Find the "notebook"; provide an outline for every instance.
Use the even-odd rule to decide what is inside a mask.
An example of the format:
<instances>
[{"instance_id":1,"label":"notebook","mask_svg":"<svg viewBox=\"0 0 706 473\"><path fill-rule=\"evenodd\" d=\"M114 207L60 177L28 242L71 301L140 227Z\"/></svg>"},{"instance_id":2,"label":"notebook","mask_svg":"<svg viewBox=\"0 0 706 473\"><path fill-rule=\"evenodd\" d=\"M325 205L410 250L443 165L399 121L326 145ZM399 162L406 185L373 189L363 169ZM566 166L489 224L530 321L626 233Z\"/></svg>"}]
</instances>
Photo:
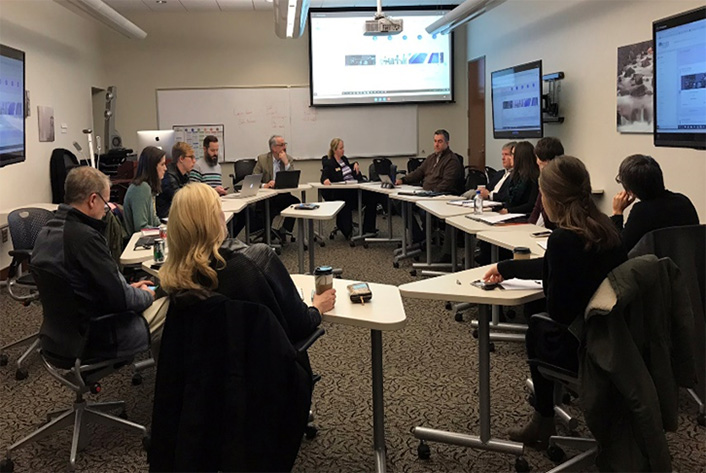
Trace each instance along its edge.
<instances>
[{"instance_id":1,"label":"notebook","mask_svg":"<svg viewBox=\"0 0 706 473\"><path fill-rule=\"evenodd\" d=\"M300 170L292 170L290 171L281 171L277 172L275 180L275 189L288 189L297 188L299 184Z\"/></svg>"},{"instance_id":2,"label":"notebook","mask_svg":"<svg viewBox=\"0 0 706 473\"><path fill-rule=\"evenodd\" d=\"M261 180L262 178L262 174L252 174L244 177L242 184L242 187L240 192L228 195L227 198L231 198L236 199L250 197L256 195L260 187Z\"/></svg>"}]
</instances>

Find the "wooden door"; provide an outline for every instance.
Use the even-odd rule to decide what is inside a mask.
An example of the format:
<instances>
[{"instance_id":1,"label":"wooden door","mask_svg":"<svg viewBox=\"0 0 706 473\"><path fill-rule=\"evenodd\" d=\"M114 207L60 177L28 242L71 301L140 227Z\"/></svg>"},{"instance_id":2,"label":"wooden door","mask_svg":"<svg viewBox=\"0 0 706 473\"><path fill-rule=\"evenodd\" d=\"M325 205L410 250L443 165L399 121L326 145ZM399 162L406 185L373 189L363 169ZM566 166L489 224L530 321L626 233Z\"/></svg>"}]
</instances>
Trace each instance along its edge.
<instances>
[{"instance_id":1,"label":"wooden door","mask_svg":"<svg viewBox=\"0 0 706 473\"><path fill-rule=\"evenodd\" d=\"M481 170L485 170L485 119L486 115L485 108L485 57L483 56L468 62L468 144L469 148L467 153L469 161L469 165L473 168Z\"/></svg>"}]
</instances>

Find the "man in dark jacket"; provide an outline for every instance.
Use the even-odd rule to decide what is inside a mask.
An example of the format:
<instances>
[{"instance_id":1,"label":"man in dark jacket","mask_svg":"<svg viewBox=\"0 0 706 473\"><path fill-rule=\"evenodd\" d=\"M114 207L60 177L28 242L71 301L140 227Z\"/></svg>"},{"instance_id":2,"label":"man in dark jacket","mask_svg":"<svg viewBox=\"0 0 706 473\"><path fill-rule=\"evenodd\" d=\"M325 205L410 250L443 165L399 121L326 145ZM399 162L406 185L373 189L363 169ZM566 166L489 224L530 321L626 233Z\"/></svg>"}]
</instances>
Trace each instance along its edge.
<instances>
[{"instance_id":1,"label":"man in dark jacket","mask_svg":"<svg viewBox=\"0 0 706 473\"><path fill-rule=\"evenodd\" d=\"M156 211L159 218L164 218L168 217L169 210L175 193L189 182L189 174L195 165L196 159L193 148L188 144L184 142L177 142L172 149L172 162L168 165L167 170L162 180L162 191L156 198Z\"/></svg>"},{"instance_id":2,"label":"man in dark jacket","mask_svg":"<svg viewBox=\"0 0 706 473\"><path fill-rule=\"evenodd\" d=\"M151 280L128 284L112 258L105 239L102 233L104 224L101 220L108 208L107 204L110 194L109 179L102 173L89 165L70 170L65 183L65 204L60 204L54 219L50 220L37 237L32 256L32 265L50 272L66 280L71 286L78 300L80 315L87 320L93 320L103 315L132 311L140 314L152 304L155 294L151 288Z\"/></svg>"}]
</instances>

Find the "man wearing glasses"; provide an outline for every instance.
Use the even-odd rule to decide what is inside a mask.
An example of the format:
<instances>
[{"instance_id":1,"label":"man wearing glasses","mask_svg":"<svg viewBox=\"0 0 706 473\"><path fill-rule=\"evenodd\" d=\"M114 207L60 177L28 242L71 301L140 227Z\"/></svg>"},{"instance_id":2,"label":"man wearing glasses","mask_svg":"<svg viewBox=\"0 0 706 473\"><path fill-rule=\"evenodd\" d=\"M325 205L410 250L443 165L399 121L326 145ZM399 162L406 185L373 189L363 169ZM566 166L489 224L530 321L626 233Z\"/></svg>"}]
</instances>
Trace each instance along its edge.
<instances>
[{"instance_id":1,"label":"man wearing glasses","mask_svg":"<svg viewBox=\"0 0 706 473\"><path fill-rule=\"evenodd\" d=\"M68 282L77 296L79 315L87 320L93 320L104 315L130 311L140 314L152 305L155 295L152 281L144 281L128 284L111 255L103 234L104 224L102 219L109 209L107 202L110 195L110 183L108 177L90 165L71 169L65 182L65 203L60 205L54 217L38 234L32 255L32 265L46 270ZM115 333L118 343L130 343L129 334ZM156 320L146 316L152 334L157 330Z\"/></svg>"},{"instance_id":2,"label":"man wearing glasses","mask_svg":"<svg viewBox=\"0 0 706 473\"><path fill-rule=\"evenodd\" d=\"M172 159L162 180L162 192L156 198L156 211L160 219L168 217L169 210L175 193L189 182L189 174L193 168L196 162L194 150L189 144L182 142L178 142L173 146L171 155Z\"/></svg>"},{"instance_id":3,"label":"man wearing glasses","mask_svg":"<svg viewBox=\"0 0 706 473\"><path fill-rule=\"evenodd\" d=\"M293 158L287 154L287 144L284 138L279 135L273 135L268 142L270 152L259 155L254 169L252 174L262 174L263 188L275 188L275 177L277 172L284 171L294 170ZM301 202L298 198L289 193L282 193L270 199L271 219L278 215L281 211L289 206ZM282 228L291 233L294 226L294 219L290 218L285 218Z\"/></svg>"}]
</instances>

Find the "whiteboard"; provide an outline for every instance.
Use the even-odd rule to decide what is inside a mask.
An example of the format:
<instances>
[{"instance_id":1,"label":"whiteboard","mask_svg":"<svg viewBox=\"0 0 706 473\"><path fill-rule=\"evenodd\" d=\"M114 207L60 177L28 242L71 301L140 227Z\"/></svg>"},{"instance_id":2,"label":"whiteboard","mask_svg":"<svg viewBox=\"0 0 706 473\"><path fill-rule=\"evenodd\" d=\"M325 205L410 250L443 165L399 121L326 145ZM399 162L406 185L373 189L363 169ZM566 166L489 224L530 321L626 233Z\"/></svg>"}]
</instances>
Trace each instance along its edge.
<instances>
[{"instance_id":1,"label":"whiteboard","mask_svg":"<svg viewBox=\"0 0 706 473\"><path fill-rule=\"evenodd\" d=\"M196 123L222 123L224 127L225 161L254 157L269 151L268 142L271 135L278 134L284 136L288 143L287 152L296 158L317 159L326 154L331 138L338 137L344 140L347 155L353 157L417 155L417 105L391 105L367 107L314 108L309 106L309 87L271 87L265 88L169 89L157 89L158 124L160 129L170 129L174 126Z\"/></svg>"}]
</instances>

